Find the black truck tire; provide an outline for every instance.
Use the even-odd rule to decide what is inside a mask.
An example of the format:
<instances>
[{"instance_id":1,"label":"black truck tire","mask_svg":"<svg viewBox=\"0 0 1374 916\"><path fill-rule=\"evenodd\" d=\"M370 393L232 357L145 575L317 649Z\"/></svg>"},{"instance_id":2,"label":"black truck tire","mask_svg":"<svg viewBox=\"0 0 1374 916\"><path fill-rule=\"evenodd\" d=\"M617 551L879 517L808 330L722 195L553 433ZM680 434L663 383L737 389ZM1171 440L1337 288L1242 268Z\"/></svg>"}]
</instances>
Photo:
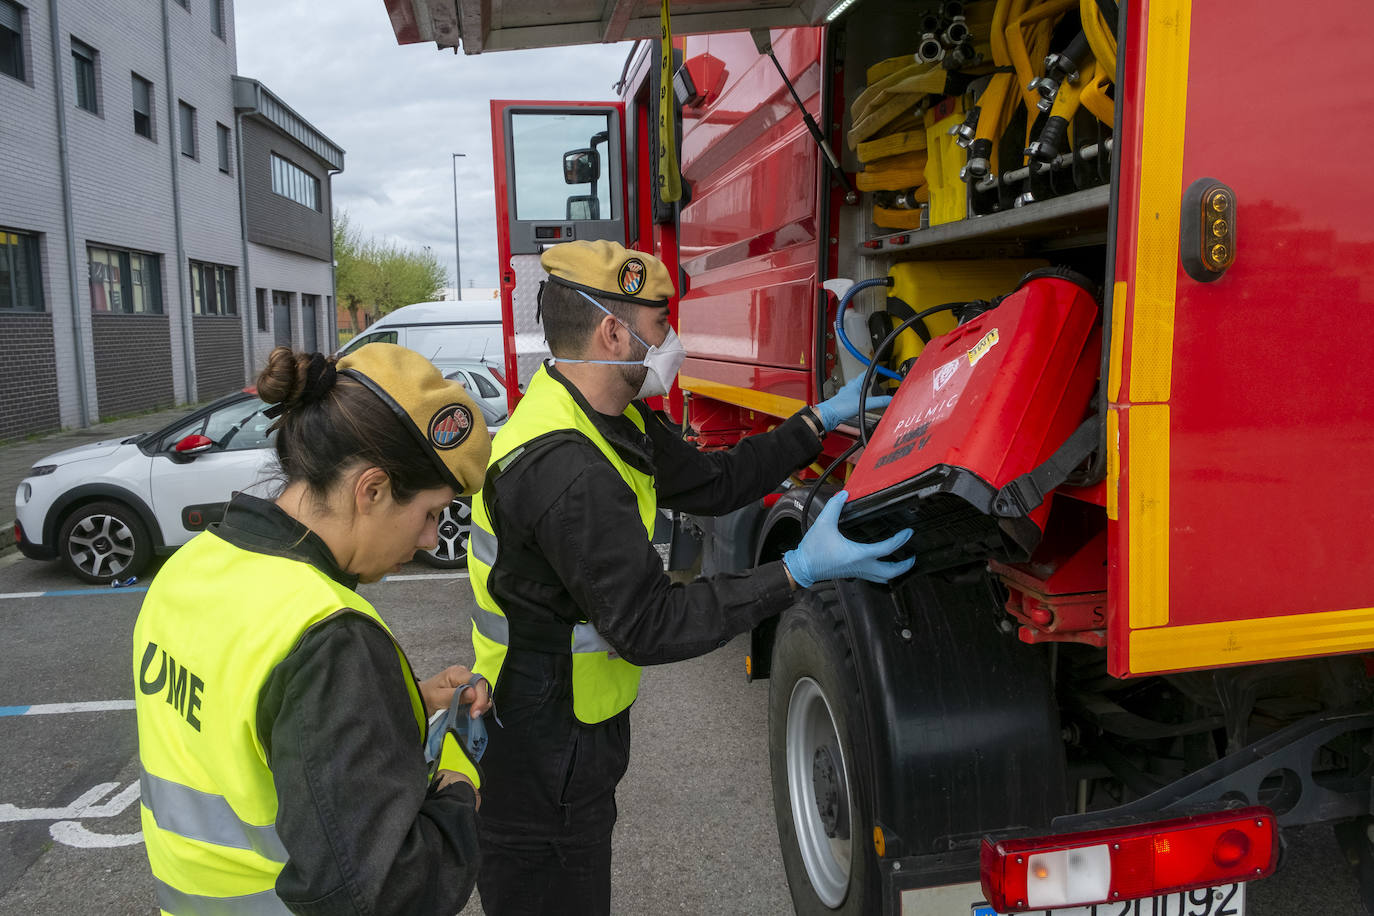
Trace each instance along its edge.
<instances>
[{"instance_id":1,"label":"black truck tire","mask_svg":"<svg viewBox=\"0 0 1374 916\"><path fill-rule=\"evenodd\" d=\"M875 913L881 906L876 857L871 838L869 772L861 704L850 642L833 588L806 592L779 620L772 658L769 707L769 744L774 802L782 855L795 910L801 916Z\"/></svg>"}]
</instances>

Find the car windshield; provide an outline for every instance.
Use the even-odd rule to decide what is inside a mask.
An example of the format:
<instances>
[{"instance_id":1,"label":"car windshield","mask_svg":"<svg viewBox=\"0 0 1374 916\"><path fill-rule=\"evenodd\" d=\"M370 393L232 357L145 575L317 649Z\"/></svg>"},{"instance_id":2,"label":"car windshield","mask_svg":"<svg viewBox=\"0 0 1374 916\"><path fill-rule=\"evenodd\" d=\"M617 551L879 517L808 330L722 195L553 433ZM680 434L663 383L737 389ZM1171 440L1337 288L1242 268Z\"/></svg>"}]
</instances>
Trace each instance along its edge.
<instances>
[{"instance_id":1,"label":"car windshield","mask_svg":"<svg viewBox=\"0 0 1374 916\"><path fill-rule=\"evenodd\" d=\"M272 445L274 434L268 431L273 421L262 413L270 406L256 398L249 398L223 406L173 429L163 440L163 448L170 448L190 434L199 434L208 437L221 449L234 450L265 448Z\"/></svg>"}]
</instances>

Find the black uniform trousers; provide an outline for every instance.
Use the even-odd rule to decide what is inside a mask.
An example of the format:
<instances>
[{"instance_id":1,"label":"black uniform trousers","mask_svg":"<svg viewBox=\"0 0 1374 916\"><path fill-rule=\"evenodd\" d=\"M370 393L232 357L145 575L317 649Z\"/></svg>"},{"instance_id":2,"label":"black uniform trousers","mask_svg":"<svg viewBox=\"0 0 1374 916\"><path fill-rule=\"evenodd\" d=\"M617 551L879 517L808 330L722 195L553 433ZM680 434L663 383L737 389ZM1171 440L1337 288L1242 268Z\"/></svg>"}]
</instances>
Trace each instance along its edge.
<instances>
[{"instance_id":1,"label":"black uniform trousers","mask_svg":"<svg viewBox=\"0 0 1374 916\"><path fill-rule=\"evenodd\" d=\"M616 818L615 788L627 769L630 747L629 709L595 726L577 722L572 711L571 656L515 649L508 652L496 686L494 734L481 763L484 776L479 824L483 859L477 885L487 916L605 916L610 913L611 837Z\"/></svg>"}]
</instances>

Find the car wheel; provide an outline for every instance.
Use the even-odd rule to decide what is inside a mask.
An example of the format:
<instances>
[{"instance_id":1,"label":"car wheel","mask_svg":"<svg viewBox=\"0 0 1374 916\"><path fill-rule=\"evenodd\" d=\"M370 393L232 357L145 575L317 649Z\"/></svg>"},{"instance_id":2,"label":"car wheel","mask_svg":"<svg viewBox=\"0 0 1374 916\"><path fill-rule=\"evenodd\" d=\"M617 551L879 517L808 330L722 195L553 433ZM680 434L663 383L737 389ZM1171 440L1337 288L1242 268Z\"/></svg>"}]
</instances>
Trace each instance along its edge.
<instances>
[{"instance_id":1,"label":"car wheel","mask_svg":"<svg viewBox=\"0 0 1374 916\"><path fill-rule=\"evenodd\" d=\"M67 516L61 525L58 540L59 554L64 564L74 575L87 582L108 584L112 580L139 575L147 566L153 554L151 539L146 527L131 508L116 502L95 502L78 507Z\"/></svg>"},{"instance_id":2,"label":"car wheel","mask_svg":"<svg viewBox=\"0 0 1374 916\"><path fill-rule=\"evenodd\" d=\"M471 506L469 498L457 498L441 513L438 523L438 543L434 550L417 552L414 558L432 567L444 569L461 568L467 566L468 546L471 528Z\"/></svg>"}]
</instances>

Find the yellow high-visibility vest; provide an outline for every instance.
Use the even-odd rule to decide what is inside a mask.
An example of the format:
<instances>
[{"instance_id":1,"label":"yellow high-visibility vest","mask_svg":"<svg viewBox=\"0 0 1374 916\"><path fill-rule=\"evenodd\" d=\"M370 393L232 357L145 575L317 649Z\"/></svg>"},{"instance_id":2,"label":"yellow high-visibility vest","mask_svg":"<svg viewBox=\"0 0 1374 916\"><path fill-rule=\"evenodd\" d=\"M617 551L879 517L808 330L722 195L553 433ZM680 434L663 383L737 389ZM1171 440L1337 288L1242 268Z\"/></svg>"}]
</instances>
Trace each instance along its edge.
<instances>
[{"instance_id":1,"label":"yellow high-visibility vest","mask_svg":"<svg viewBox=\"0 0 1374 916\"><path fill-rule=\"evenodd\" d=\"M243 550L206 531L181 548L159 573L147 593L134 629L133 664L142 789L141 811L144 840L164 913L285 914L274 883L288 857L275 829L279 801L257 725L258 694L272 672L310 628L340 613L357 612L388 628L368 601L305 562ZM417 724L416 740L422 744L426 736L425 708L408 660L397 645L396 649Z\"/></svg>"},{"instance_id":2,"label":"yellow high-visibility vest","mask_svg":"<svg viewBox=\"0 0 1374 916\"><path fill-rule=\"evenodd\" d=\"M581 435L596 446L632 490L647 537L651 541L658 511L653 477L629 466L611 446L567 390L542 367L535 374L517 408L494 439L488 475L503 473L520 458L527 444L550 433L571 431ZM604 721L629 707L636 697L642 669L620 658L589 622L573 624L568 644L572 659L572 684L574 717L588 724ZM492 569L502 562L500 546L481 491L472 500L472 524L468 564L470 579L478 606L473 619L474 669L487 677L495 691L510 642L510 623L489 586ZM643 433L644 419L632 405L623 414Z\"/></svg>"}]
</instances>

